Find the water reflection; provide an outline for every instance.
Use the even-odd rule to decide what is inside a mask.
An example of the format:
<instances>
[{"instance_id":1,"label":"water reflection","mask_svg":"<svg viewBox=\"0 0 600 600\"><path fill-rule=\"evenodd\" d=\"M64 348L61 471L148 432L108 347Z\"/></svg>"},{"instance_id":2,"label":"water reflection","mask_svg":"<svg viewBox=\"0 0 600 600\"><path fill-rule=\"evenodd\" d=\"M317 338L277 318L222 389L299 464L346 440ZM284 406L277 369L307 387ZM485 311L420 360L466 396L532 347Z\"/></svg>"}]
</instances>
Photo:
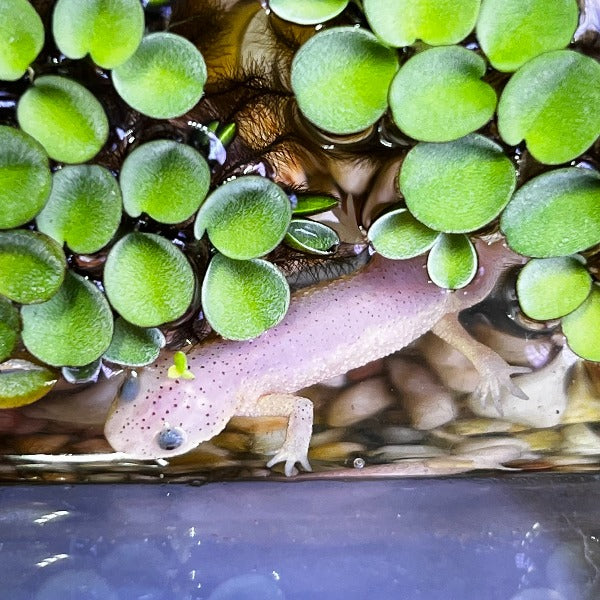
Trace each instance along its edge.
<instances>
[{"instance_id":1,"label":"water reflection","mask_svg":"<svg viewBox=\"0 0 600 600\"><path fill-rule=\"evenodd\" d=\"M600 594L600 552L597 508L600 497L600 478L556 475L502 479L470 479L371 482L305 482L294 485L237 482L202 486L24 486L0 488L2 514L13 518L0 520L0 576L3 597L13 600L96 599L110 600L299 599L303 598L469 600L593 600ZM40 516L60 513L62 517L39 525Z\"/></svg>"}]
</instances>

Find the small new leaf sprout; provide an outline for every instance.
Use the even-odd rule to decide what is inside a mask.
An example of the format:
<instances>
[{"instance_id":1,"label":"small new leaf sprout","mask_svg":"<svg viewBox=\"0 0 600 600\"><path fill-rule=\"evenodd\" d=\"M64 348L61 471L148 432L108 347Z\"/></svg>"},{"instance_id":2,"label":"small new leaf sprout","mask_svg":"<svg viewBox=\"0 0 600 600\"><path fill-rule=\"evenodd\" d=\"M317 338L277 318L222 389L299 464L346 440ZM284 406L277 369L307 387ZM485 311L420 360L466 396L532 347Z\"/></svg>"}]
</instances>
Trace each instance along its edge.
<instances>
[{"instance_id":1,"label":"small new leaf sprout","mask_svg":"<svg viewBox=\"0 0 600 600\"><path fill-rule=\"evenodd\" d=\"M376 251L383 256L390 259L408 259L425 253L432 247L440 233L432 230L415 219L406 208L400 208L389 212L378 218L371 226L368 232L368 237Z\"/></svg>"},{"instance_id":2,"label":"small new leaf sprout","mask_svg":"<svg viewBox=\"0 0 600 600\"><path fill-rule=\"evenodd\" d=\"M419 143L408 154L402 165L399 176L399 186L410 212L420 221L432 229L449 233L465 233L481 228L497 217L508 202L516 185L516 176L514 167L499 145L478 134L472 134L458 140L445 143Z\"/></svg>"},{"instance_id":3,"label":"small new leaf sprout","mask_svg":"<svg viewBox=\"0 0 600 600\"><path fill-rule=\"evenodd\" d=\"M285 235L291 220L291 210L289 198L281 188L267 178L256 176L244 176L223 184L210 194L198 212L194 229L195 238L200 239L206 231L211 242L221 253L231 258L240 260L260 257L271 251L281 242Z\"/></svg>"},{"instance_id":4,"label":"small new leaf sprout","mask_svg":"<svg viewBox=\"0 0 600 600\"><path fill-rule=\"evenodd\" d=\"M53 388L59 378L49 369L25 360L17 359L12 359L0 364L0 409L14 408L32 403L44 396Z\"/></svg>"},{"instance_id":5,"label":"small new leaf sprout","mask_svg":"<svg viewBox=\"0 0 600 600\"><path fill-rule=\"evenodd\" d=\"M0 293L13 301L24 304L43 302L51 298L59 289L64 279L66 268L66 260L61 247L51 238L42 233L26 230L11 230L9 231L0 231Z\"/></svg>"},{"instance_id":6,"label":"small new leaf sprout","mask_svg":"<svg viewBox=\"0 0 600 600\"><path fill-rule=\"evenodd\" d=\"M598 199L600 192L600 175L593 170L578 168L565 168L544 173L530 180L516 192L502 214L500 224L510 247L517 252L526 256L543 258L563 256L580 252L600 243L600 213Z\"/></svg>"},{"instance_id":7,"label":"small new leaf sprout","mask_svg":"<svg viewBox=\"0 0 600 600\"><path fill-rule=\"evenodd\" d=\"M281 321L289 308L290 293L288 284L284 276L273 264L261 259L245 260L233 260L221 254L217 254L211 259L202 287L202 306L207 320L215 331L226 339L241 340L251 339L258 336Z\"/></svg>"},{"instance_id":8,"label":"small new leaf sprout","mask_svg":"<svg viewBox=\"0 0 600 600\"><path fill-rule=\"evenodd\" d=\"M570 50L559 50L543 54L526 63L513 75L503 91L498 106L498 127L501 137L507 144L516 145L525 140L528 150L537 161L547 164L560 164L574 159L592 145L600 133L600 65L592 58Z\"/></svg>"},{"instance_id":9,"label":"small new leaf sprout","mask_svg":"<svg viewBox=\"0 0 600 600\"><path fill-rule=\"evenodd\" d=\"M75 163L84 162L94 157L99 151L107 140L109 128L107 117L102 106L92 93L75 81L64 77L48 75L37 78L21 97L17 109L17 117L20 127L38 141L45 149L49 156L55 160L67 163Z\"/></svg>"},{"instance_id":10,"label":"small new leaf sprout","mask_svg":"<svg viewBox=\"0 0 600 600\"><path fill-rule=\"evenodd\" d=\"M44 43L44 27L39 15L27 0L1 0L0 5L0 80L14 81L22 77L31 63L35 60Z\"/></svg>"},{"instance_id":11,"label":"small new leaf sprout","mask_svg":"<svg viewBox=\"0 0 600 600\"><path fill-rule=\"evenodd\" d=\"M138 217L143 211L158 222L172 224L182 222L194 214L206 197L210 184L210 170L206 161L194 148L171 140L156 140L137 147L124 161L120 175L120 180L125 211L131 216Z\"/></svg>"},{"instance_id":12,"label":"small new leaf sprout","mask_svg":"<svg viewBox=\"0 0 600 600\"><path fill-rule=\"evenodd\" d=\"M54 8L52 23L53 35L59 49L66 56L72 59L80 59L89 53L93 61L104 69L113 69L128 60L136 50L142 38L144 30L144 13L139 0L85 0L58 0Z\"/></svg>"},{"instance_id":13,"label":"small new leaf sprout","mask_svg":"<svg viewBox=\"0 0 600 600\"><path fill-rule=\"evenodd\" d=\"M54 366L84 366L96 360L109 346L113 330L113 316L105 297L94 284L69 270L60 289L48 302L23 306L20 311L23 325L22 336L23 342L30 353L47 364Z\"/></svg>"},{"instance_id":14,"label":"small new leaf sprout","mask_svg":"<svg viewBox=\"0 0 600 600\"><path fill-rule=\"evenodd\" d=\"M572 350L581 357L593 361L600 362L600 337L598 333L600 330L600 286L595 282L590 293L585 301L575 310L562 319L562 329Z\"/></svg>"},{"instance_id":15,"label":"small new leaf sprout","mask_svg":"<svg viewBox=\"0 0 600 600\"><path fill-rule=\"evenodd\" d=\"M139 367L151 364L158 358L160 350L165 344L165 337L158 328L141 328L131 324L119 317L115 321L113 337L110 345L102 357L107 360L128 367Z\"/></svg>"},{"instance_id":16,"label":"small new leaf sprout","mask_svg":"<svg viewBox=\"0 0 600 600\"><path fill-rule=\"evenodd\" d=\"M0 296L0 361L6 360L12 353L18 340L20 327L19 315L18 310L14 307L10 301L2 296Z\"/></svg>"},{"instance_id":17,"label":"small new leaf sprout","mask_svg":"<svg viewBox=\"0 0 600 600\"><path fill-rule=\"evenodd\" d=\"M284 239L286 244L295 249L315 255L326 256L333 254L337 248L340 242L339 237L335 231L324 224L306 219L292 219Z\"/></svg>"},{"instance_id":18,"label":"small new leaf sprout","mask_svg":"<svg viewBox=\"0 0 600 600\"><path fill-rule=\"evenodd\" d=\"M131 58L112 72L113 83L118 93L131 107L148 116L158 119L167 119L181 116L195 106L202 96L207 76L206 64L200 52L190 41L178 35L164 32L150 34L143 38L138 48Z\"/></svg>"},{"instance_id":19,"label":"small new leaf sprout","mask_svg":"<svg viewBox=\"0 0 600 600\"><path fill-rule=\"evenodd\" d=\"M173 365L170 366L167 374L170 379L186 379L190 380L195 379L195 375L191 371L188 366L186 354L181 351L176 351L173 356Z\"/></svg>"},{"instance_id":20,"label":"small new leaf sprout","mask_svg":"<svg viewBox=\"0 0 600 600\"><path fill-rule=\"evenodd\" d=\"M308 120L318 127L336 134L348 134L362 131L377 121L386 110L388 87L398 68L398 60L394 51L383 45L368 31L351 27L340 27L319 32L300 48L293 59L291 75L292 87L301 111Z\"/></svg>"},{"instance_id":21,"label":"small new leaf sprout","mask_svg":"<svg viewBox=\"0 0 600 600\"><path fill-rule=\"evenodd\" d=\"M50 192L51 180L48 157L42 146L29 135L15 128L6 126L0 126L0 229L6 229L20 226L34 218L44 205Z\"/></svg>"},{"instance_id":22,"label":"small new leaf sprout","mask_svg":"<svg viewBox=\"0 0 600 600\"><path fill-rule=\"evenodd\" d=\"M483 0L477 23L477 37L483 50L493 67L501 71L515 71L528 61L545 52L564 48L570 43L578 23L578 8L576 0L554 0L550 3L546 0Z\"/></svg>"},{"instance_id":23,"label":"small new leaf sprout","mask_svg":"<svg viewBox=\"0 0 600 600\"><path fill-rule=\"evenodd\" d=\"M524 313L533 319L542 320L550 320L560 318L576 309L587 298L592 286L592 280L580 256L565 256L563 257L530 260L520 272L517 281L516 289L520 305Z\"/></svg>"},{"instance_id":24,"label":"small new leaf sprout","mask_svg":"<svg viewBox=\"0 0 600 600\"><path fill-rule=\"evenodd\" d=\"M282 19L302 25L315 25L329 20L339 15L346 7L349 0L303 0L300 2L297 0L269 0L269 7L273 13Z\"/></svg>"},{"instance_id":25,"label":"small new leaf sprout","mask_svg":"<svg viewBox=\"0 0 600 600\"><path fill-rule=\"evenodd\" d=\"M458 46L446 46L420 52L407 61L396 74L389 91L389 101L394 121L401 130L417 140L433 142L444 142L457 139L478 129L488 122L493 116L497 100L496 93L490 85L481 80L486 71L485 61L471 50Z\"/></svg>"},{"instance_id":26,"label":"small new leaf sprout","mask_svg":"<svg viewBox=\"0 0 600 600\"><path fill-rule=\"evenodd\" d=\"M96 382L98 378L102 364L102 360L100 358L90 363L90 364L78 367L62 367L61 372L62 376L68 383L75 384L81 384L85 383Z\"/></svg>"},{"instance_id":27,"label":"small new leaf sprout","mask_svg":"<svg viewBox=\"0 0 600 600\"><path fill-rule=\"evenodd\" d=\"M304 194L294 194L291 196L292 208L292 214L296 217L304 217L309 216L330 210L338 205L338 201L335 197L326 195Z\"/></svg>"},{"instance_id":28,"label":"small new leaf sprout","mask_svg":"<svg viewBox=\"0 0 600 600\"><path fill-rule=\"evenodd\" d=\"M77 165L66 167L54 173L51 193L47 203L36 219L37 228L62 244L66 243L71 250L77 253L93 253L101 249L112 239L120 224L122 213L121 191L115 178L109 170L96 165Z\"/></svg>"},{"instance_id":29,"label":"small new leaf sprout","mask_svg":"<svg viewBox=\"0 0 600 600\"><path fill-rule=\"evenodd\" d=\"M366 17L376 35L389 45L399 47L412 45L418 39L432 46L456 44L465 38L474 28L479 10L481 0L397 0L393 1L371 0L364 0L363 4Z\"/></svg>"},{"instance_id":30,"label":"small new leaf sprout","mask_svg":"<svg viewBox=\"0 0 600 600\"><path fill-rule=\"evenodd\" d=\"M184 254L173 244L163 237L153 234L135 232L126 235L113 246L108 254L104 270L104 285L107 297L115 310L125 319L131 323L140 327L154 327L179 318L188 308L192 300L195 282L194 274L190 264Z\"/></svg>"},{"instance_id":31,"label":"small new leaf sprout","mask_svg":"<svg viewBox=\"0 0 600 600\"><path fill-rule=\"evenodd\" d=\"M465 234L441 234L437 239L428 255L427 270L432 281L441 288L452 289L460 289L469 284L477 273L478 260L476 251L470 239Z\"/></svg>"}]
</instances>

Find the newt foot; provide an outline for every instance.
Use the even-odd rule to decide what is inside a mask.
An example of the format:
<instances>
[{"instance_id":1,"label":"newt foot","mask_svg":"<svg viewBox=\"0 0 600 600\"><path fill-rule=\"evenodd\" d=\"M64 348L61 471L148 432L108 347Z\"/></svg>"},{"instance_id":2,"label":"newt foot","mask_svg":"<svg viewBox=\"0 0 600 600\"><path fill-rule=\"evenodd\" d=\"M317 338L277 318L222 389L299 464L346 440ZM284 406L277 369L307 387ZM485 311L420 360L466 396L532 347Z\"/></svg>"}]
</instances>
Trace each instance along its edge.
<instances>
[{"instance_id":1,"label":"newt foot","mask_svg":"<svg viewBox=\"0 0 600 600\"><path fill-rule=\"evenodd\" d=\"M291 446L287 448L285 444L270 461L269 460L266 466L270 468L279 463L285 461L284 473L288 477L295 475L297 471L294 464L299 463L305 471L309 472L313 471L309 462L306 451Z\"/></svg>"}]
</instances>

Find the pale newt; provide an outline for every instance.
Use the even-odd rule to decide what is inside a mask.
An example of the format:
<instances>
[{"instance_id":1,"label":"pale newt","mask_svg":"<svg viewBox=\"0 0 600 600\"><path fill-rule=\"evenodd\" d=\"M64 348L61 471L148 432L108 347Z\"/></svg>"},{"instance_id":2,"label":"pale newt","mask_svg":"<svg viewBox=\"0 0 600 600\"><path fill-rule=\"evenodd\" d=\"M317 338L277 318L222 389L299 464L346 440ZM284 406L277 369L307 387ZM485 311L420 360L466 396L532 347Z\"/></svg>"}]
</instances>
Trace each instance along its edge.
<instances>
[{"instance_id":1,"label":"pale newt","mask_svg":"<svg viewBox=\"0 0 600 600\"><path fill-rule=\"evenodd\" d=\"M428 280L423 257L402 261L391 261L377 255L358 273L294 293L287 315L280 324L252 341L214 341L194 347L186 356L195 379L169 379L167 372L173 361L172 354L166 353L152 366L129 378L116 400L105 426L105 434L112 447L132 458L145 459L167 458L187 452L222 431L233 415L257 416L277 415L289 417L284 445L266 466L285 461L285 474L293 474L296 462L310 471L307 455L312 429L312 403L294 392L400 350L430 329L463 352L473 363L483 379L477 394L483 400L494 401L504 387L516 395L523 395L509 376L528 370L509 365L493 351L472 339L457 321L458 312L484 300L507 267L522 262L522 258L508 249L501 240L491 244L478 241L479 270L475 280L465 288L455 291L442 290Z\"/></svg>"}]
</instances>

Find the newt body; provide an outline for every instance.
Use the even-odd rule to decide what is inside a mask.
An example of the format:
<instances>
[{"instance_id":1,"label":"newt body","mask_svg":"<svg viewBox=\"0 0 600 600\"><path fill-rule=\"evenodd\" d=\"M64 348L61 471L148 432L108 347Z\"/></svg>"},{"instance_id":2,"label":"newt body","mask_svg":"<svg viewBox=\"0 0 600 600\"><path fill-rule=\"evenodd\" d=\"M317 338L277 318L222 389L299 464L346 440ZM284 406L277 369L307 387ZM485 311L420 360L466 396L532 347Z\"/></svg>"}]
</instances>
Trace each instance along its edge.
<instances>
[{"instance_id":1,"label":"newt body","mask_svg":"<svg viewBox=\"0 0 600 600\"><path fill-rule=\"evenodd\" d=\"M312 428L312 405L308 399L292 395L298 390L400 350L425 332L432 330L464 352L484 378L479 395L496 397L503 386L518 394L518 388L511 383L510 375L523 370L508 366L500 357L468 336L455 318L459 311L474 305L486 297L507 267L522 260L499 242L489 245L480 242L478 246L480 269L475 279L467 288L451 292L440 289L428 280L423 257L405 261L393 261L377 256L359 273L295 293L289 311L281 323L254 340L241 342L221 340L199 345L188 354L188 363L196 379L168 379L167 372L173 357L167 354L127 385L117 399L105 427L106 438L114 448L134 458L165 458L184 453L219 433L233 415L259 416L280 415L289 417L287 436L282 448L267 465L285 461L285 474L292 474L296 462L310 470L307 454Z\"/></svg>"}]
</instances>

